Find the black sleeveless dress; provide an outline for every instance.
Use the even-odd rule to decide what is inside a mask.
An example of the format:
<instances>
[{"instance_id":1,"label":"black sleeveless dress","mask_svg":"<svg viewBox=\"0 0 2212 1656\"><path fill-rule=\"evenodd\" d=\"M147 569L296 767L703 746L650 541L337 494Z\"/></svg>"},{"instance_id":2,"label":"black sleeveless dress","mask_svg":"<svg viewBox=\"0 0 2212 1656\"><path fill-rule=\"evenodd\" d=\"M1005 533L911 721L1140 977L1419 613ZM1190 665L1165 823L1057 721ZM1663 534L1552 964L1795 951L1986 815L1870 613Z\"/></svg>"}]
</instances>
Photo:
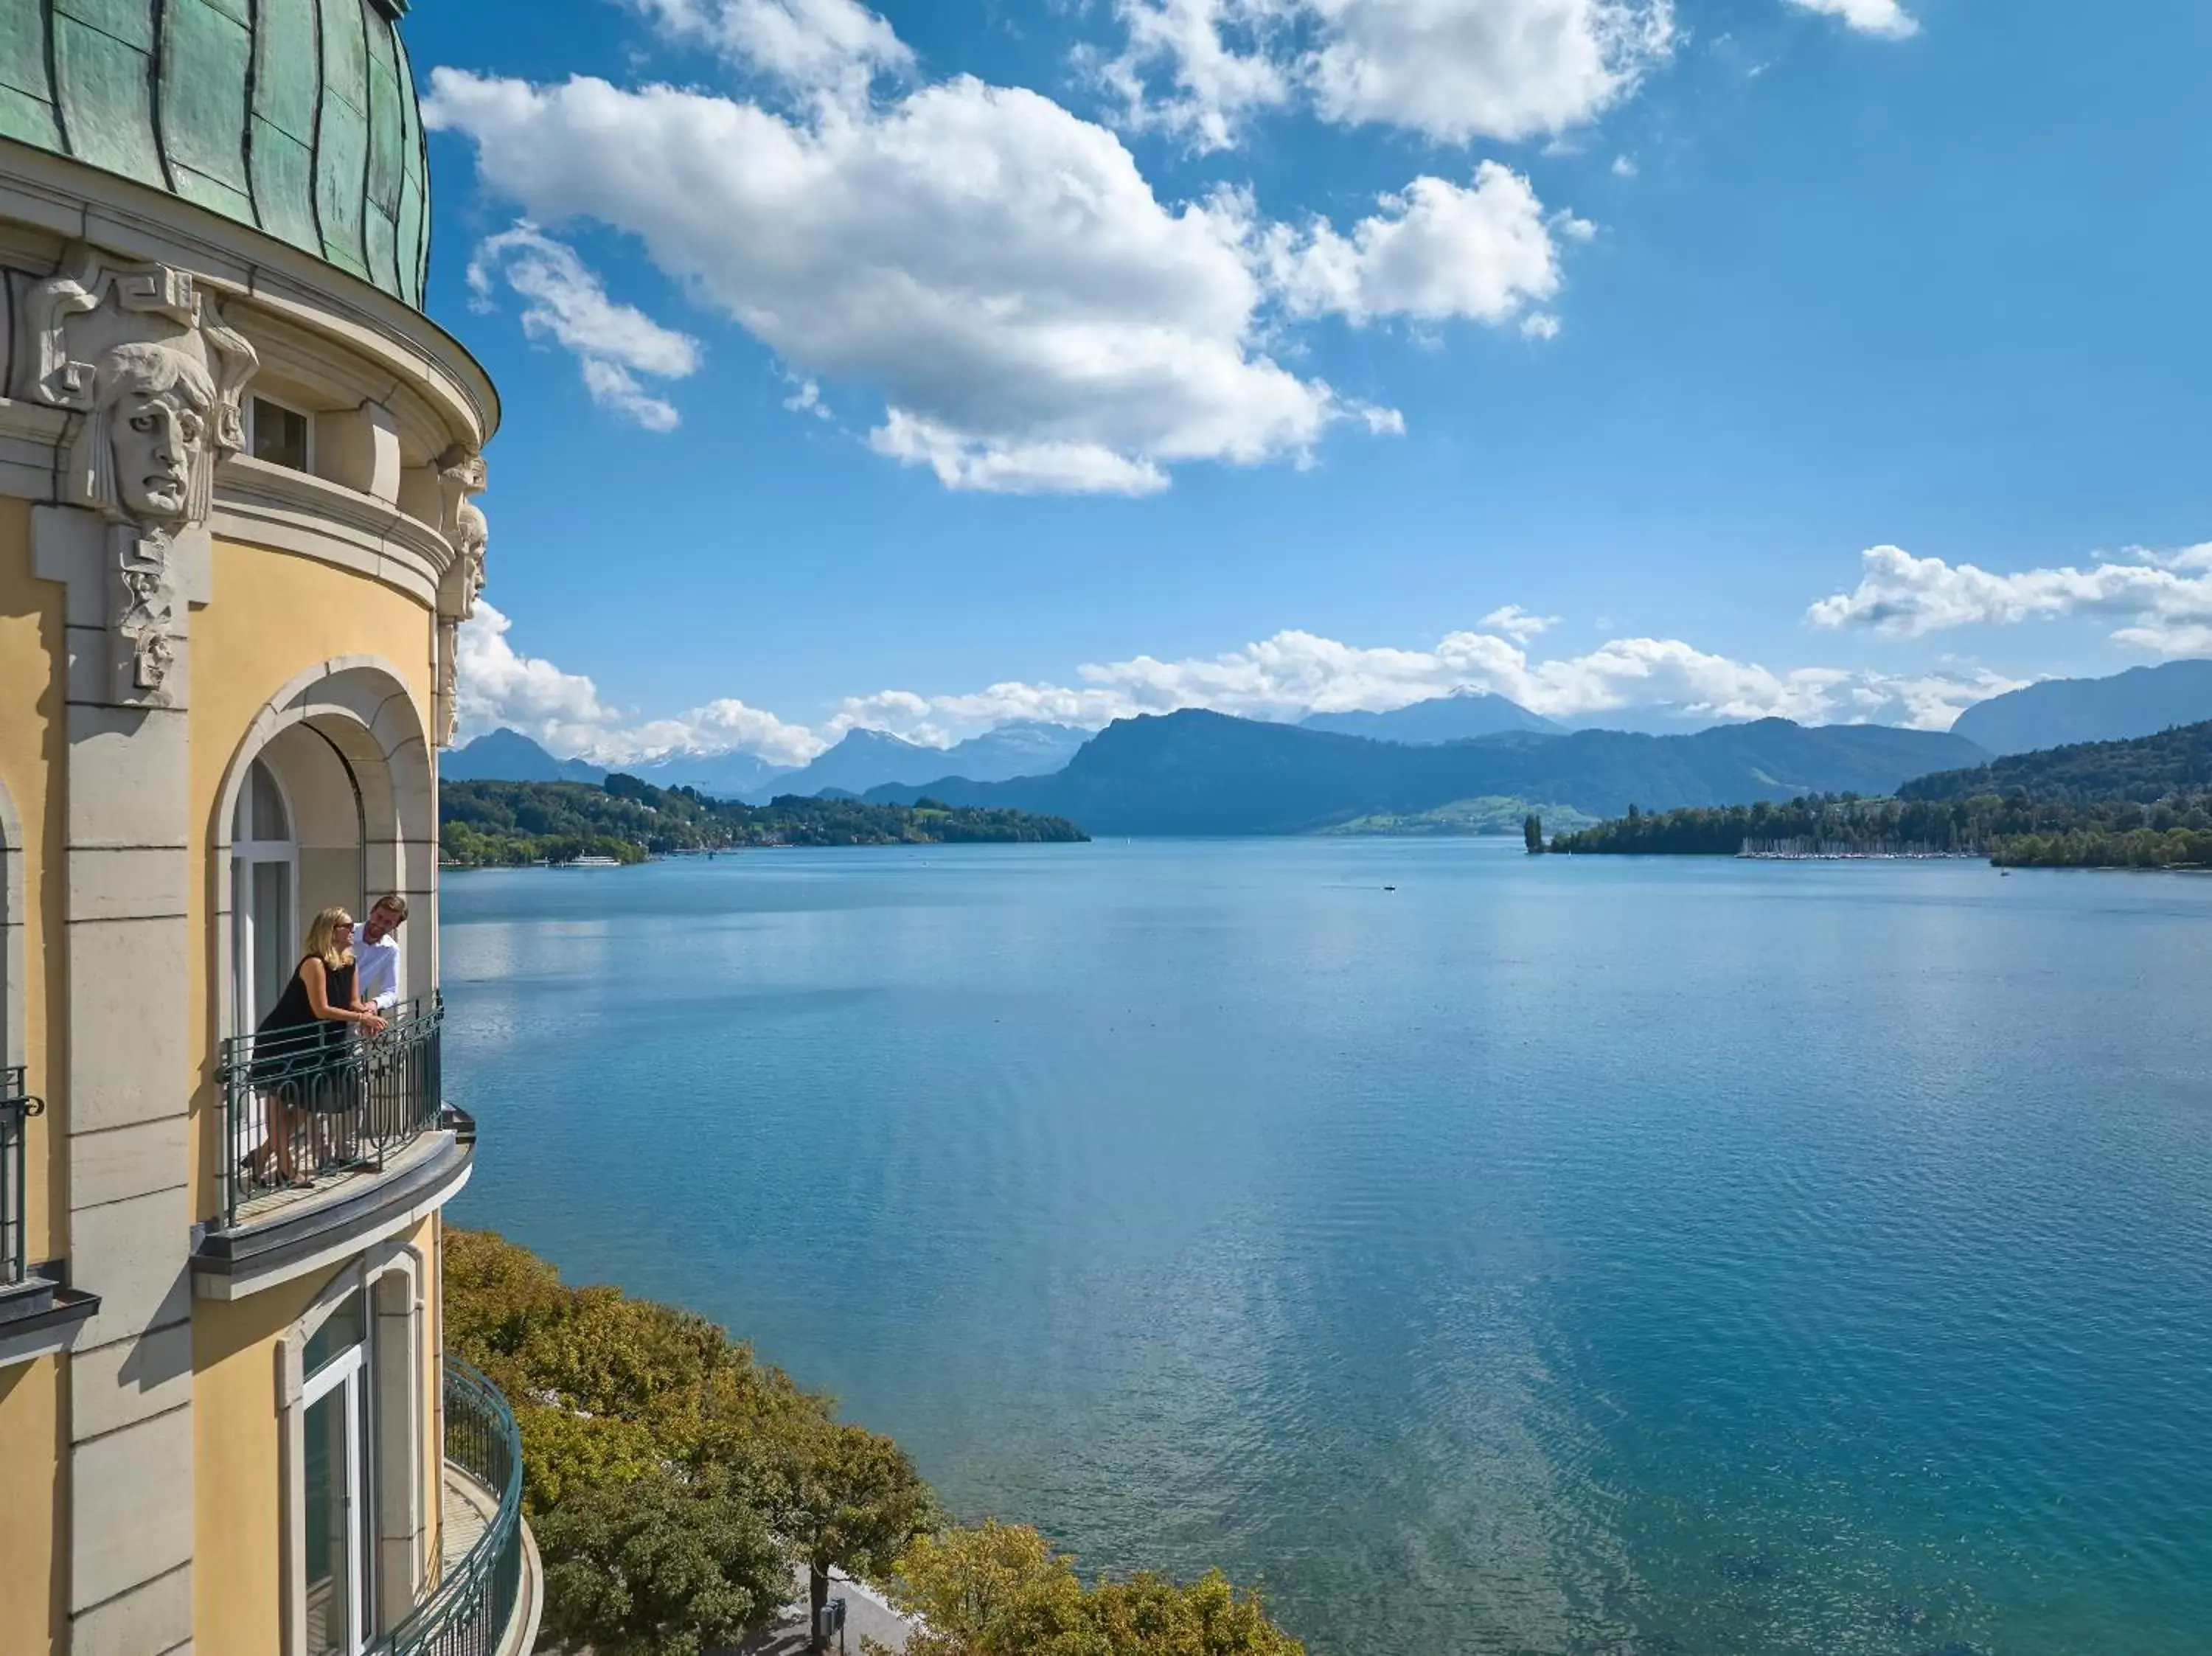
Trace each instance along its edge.
<instances>
[{"instance_id":1,"label":"black sleeveless dress","mask_svg":"<svg viewBox=\"0 0 2212 1656\"><path fill-rule=\"evenodd\" d=\"M344 1088L319 1084L320 1078L330 1077L352 1034L351 1021L316 1017L303 979L303 967L311 956L303 956L280 998L257 1025L252 1079L258 1086L289 1086L306 1094L300 1101L310 1108L342 1109L347 1107ZM327 1004L349 1008L355 997L356 964L350 961L338 968L325 968Z\"/></svg>"}]
</instances>

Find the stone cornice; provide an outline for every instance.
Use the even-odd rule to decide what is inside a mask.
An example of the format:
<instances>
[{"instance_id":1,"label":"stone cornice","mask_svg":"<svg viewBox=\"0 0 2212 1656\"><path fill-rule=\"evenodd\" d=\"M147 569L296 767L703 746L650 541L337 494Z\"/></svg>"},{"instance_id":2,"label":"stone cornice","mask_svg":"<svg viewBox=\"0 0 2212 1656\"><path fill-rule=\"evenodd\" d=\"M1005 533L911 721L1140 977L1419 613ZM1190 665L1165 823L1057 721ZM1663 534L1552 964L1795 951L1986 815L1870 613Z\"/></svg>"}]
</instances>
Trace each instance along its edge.
<instances>
[{"instance_id":1,"label":"stone cornice","mask_svg":"<svg viewBox=\"0 0 2212 1656\"><path fill-rule=\"evenodd\" d=\"M199 1236L190 1262L195 1295L229 1301L321 1270L410 1229L458 1194L472 1172L474 1141L448 1128L428 1136L426 1154L410 1160L405 1167L264 1222L231 1231L208 1230Z\"/></svg>"},{"instance_id":2,"label":"stone cornice","mask_svg":"<svg viewBox=\"0 0 2212 1656\"><path fill-rule=\"evenodd\" d=\"M124 256L186 268L216 288L374 362L376 373L400 385L441 429L443 440L425 444L434 452L451 441L480 449L499 423L499 401L488 377L464 347L426 317L368 283L249 227L121 177L0 138L0 260L39 271L52 270L67 242L82 240Z\"/></svg>"},{"instance_id":3,"label":"stone cornice","mask_svg":"<svg viewBox=\"0 0 2212 1656\"><path fill-rule=\"evenodd\" d=\"M438 587L455 554L440 533L389 505L312 475L239 455L218 468L215 506L209 529L219 539L267 547L319 559L378 579L434 608Z\"/></svg>"},{"instance_id":4,"label":"stone cornice","mask_svg":"<svg viewBox=\"0 0 2212 1656\"><path fill-rule=\"evenodd\" d=\"M214 509L207 527L222 539L311 557L385 583L428 606L435 606L438 589L456 555L440 532L388 505L325 479L237 455L216 468ZM49 504L60 501L58 455L70 418L60 410L0 397L0 494Z\"/></svg>"}]
</instances>

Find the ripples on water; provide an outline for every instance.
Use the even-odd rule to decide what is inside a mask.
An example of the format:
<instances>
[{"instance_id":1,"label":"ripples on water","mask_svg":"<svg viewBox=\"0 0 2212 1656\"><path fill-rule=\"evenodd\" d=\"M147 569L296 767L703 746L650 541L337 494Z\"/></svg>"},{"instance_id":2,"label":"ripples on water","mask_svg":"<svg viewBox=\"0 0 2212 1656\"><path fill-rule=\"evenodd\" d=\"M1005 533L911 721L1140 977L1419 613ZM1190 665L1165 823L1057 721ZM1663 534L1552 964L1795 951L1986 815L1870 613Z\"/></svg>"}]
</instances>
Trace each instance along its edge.
<instances>
[{"instance_id":1,"label":"ripples on water","mask_svg":"<svg viewBox=\"0 0 2212 1656\"><path fill-rule=\"evenodd\" d=\"M483 1120L480 1167L454 1217L503 1229L586 1277L695 1305L908 1446L955 1508L1037 1522L1096 1565L1260 1577L1316 1656L1377 1653L2201 1653L2212 1647L2212 1090L2204 1050L2212 880L1991 871L1978 864L1808 864L1529 858L1498 843L1279 842L759 853L632 870L455 876L445 895L449 1090Z\"/></svg>"}]
</instances>

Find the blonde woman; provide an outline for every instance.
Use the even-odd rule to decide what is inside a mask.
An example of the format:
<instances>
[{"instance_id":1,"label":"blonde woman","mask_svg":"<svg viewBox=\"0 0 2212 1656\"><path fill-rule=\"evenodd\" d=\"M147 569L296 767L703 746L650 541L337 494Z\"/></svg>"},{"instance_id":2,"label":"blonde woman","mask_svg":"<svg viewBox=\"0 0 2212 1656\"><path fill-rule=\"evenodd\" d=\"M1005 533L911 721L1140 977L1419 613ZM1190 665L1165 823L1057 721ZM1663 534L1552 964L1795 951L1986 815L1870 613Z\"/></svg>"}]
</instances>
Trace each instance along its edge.
<instances>
[{"instance_id":1,"label":"blonde woman","mask_svg":"<svg viewBox=\"0 0 2212 1656\"><path fill-rule=\"evenodd\" d=\"M256 1183L277 1182L301 1189L313 1182L299 1166L295 1139L303 1115L333 1116L348 1109L353 1095L341 1060L352 1028L371 1036L384 1028L384 1019L356 996L352 917L342 907L331 907L317 913L304 939L303 955L282 995L256 1028L254 1078L269 1104L269 1131L264 1143L243 1161L242 1169Z\"/></svg>"}]
</instances>

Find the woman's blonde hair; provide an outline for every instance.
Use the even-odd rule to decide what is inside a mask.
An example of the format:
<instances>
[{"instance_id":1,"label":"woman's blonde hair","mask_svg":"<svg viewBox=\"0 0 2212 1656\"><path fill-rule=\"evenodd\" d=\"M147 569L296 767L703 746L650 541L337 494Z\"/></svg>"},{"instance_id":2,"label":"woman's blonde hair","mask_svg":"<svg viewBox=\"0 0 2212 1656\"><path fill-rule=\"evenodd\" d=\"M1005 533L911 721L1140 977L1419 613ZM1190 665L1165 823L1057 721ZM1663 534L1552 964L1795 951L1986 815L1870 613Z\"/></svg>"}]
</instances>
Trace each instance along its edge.
<instances>
[{"instance_id":1,"label":"woman's blonde hair","mask_svg":"<svg viewBox=\"0 0 2212 1656\"><path fill-rule=\"evenodd\" d=\"M350 949L340 949L335 941L337 926L352 924L352 917L343 907L330 907L318 913L308 928L304 945L307 953L320 957L328 970L335 970L354 962L355 955Z\"/></svg>"}]
</instances>

